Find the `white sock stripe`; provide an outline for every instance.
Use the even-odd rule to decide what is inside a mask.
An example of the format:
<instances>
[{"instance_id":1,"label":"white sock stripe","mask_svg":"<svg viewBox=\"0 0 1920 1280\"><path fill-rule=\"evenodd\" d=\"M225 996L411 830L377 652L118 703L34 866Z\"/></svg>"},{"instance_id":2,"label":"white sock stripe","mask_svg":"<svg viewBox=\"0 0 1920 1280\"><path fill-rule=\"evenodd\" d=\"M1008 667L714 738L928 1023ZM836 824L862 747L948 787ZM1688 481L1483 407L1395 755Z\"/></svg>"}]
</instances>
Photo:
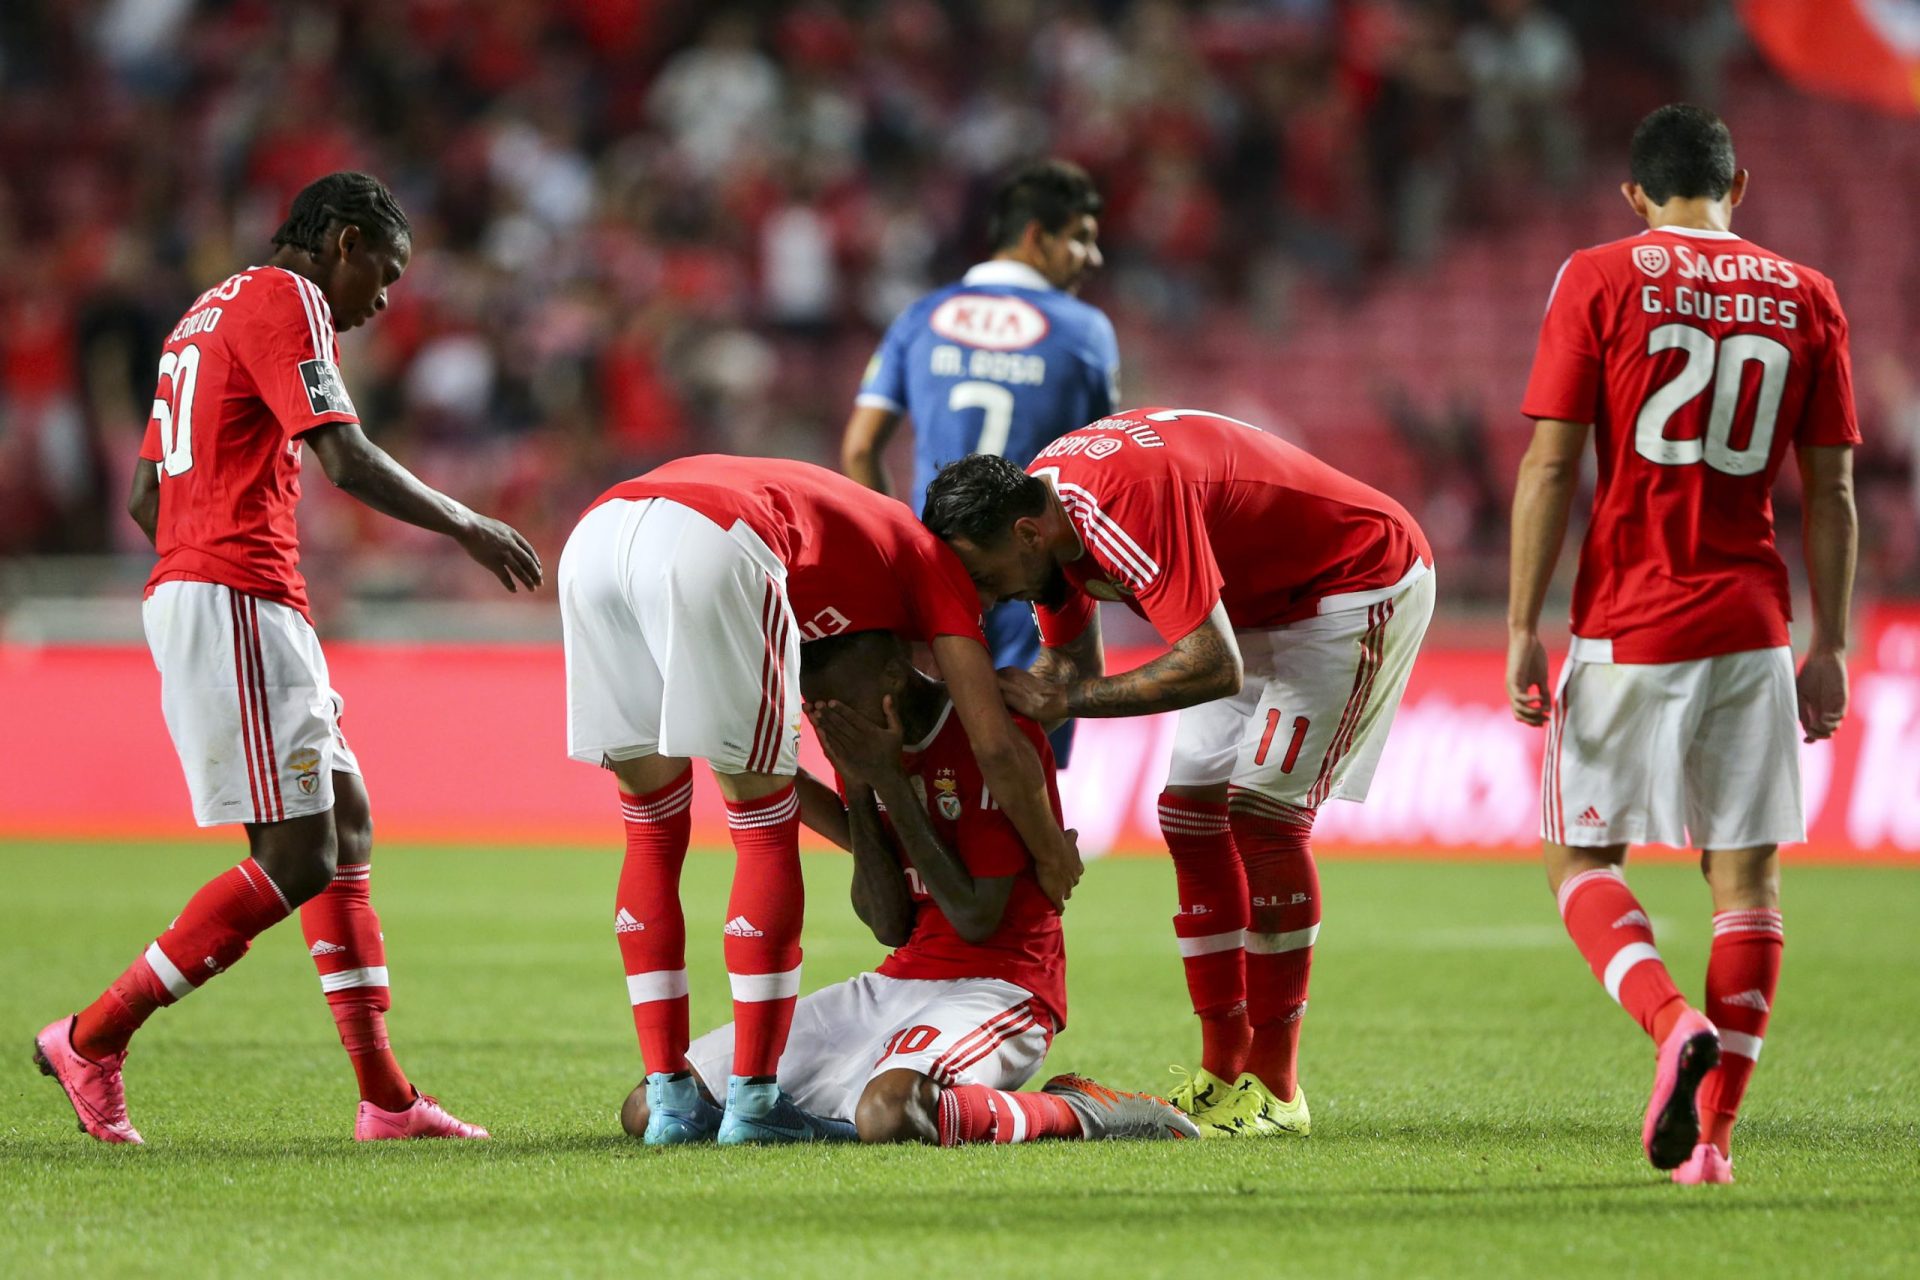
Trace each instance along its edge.
<instances>
[{"instance_id":1,"label":"white sock stripe","mask_svg":"<svg viewBox=\"0 0 1920 1280\"><path fill-rule=\"evenodd\" d=\"M683 968L675 970L661 970L627 975L626 980L631 1004L635 1005L684 997L688 994L687 971Z\"/></svg>"},{"instance_id":2,"label":"white sock stripe","mask_svg":"<svg viewBox=\"0 0 1920 1280\"><path fill-rule=\"evenodd\" d=\"M1313 809L1288 803L1255 791L1236 787L1230 791L1229 802L1230 813L1236 812L1310 828L1314 825L1316 815Z\"/></svg>"},{"instance_id":3,"label":"white sock stripe","mask_svg":"<svg viewBox=\"0 0 1920 1280\"><path fill-rule=\"evenodd\" d=\"M785 801L769 809L749 811L743 814L728 806L728 825L734 829L751 829L780 825L797 814L799 810L798 792L792 791Z\"/></svg>"},{"instance_id":4,"label":"white sock stripe","mask_svg":"<svg viewBox=\"0 0 1920 1280\"><path fill-rule=\"evenodd\" d=\"M1579 888L1600 878L1610 878L1624 882L1624 878L1616 868L1596 868L1570 877L1562 883L1557 895L1557 907L1564 920L1571 899Z\"/></svg>"},{"instance_id":5,"label":"white sock stripe","mask_svg":"<svg viewBox=\"0 0 1920 1280\"><path fill-rule=\"evenodd\" d=\"M344 970L319 976L323 991L329 993L348 989L390 986L388 968L384 966L373 966Z\"/></svg>"},{"instance_id":6,"label":"white sock stripe","mask_svg":"<svg viewBox=\"0 0 1920 1280\"><path fill-rule=\"evenodd\" d=\"M670 806L643 809L622 805L622 818L627 822L643 824L663 822L688 811L691 806L691 795Z\"/></svg>"},{"instance_id":7,"label":"white sock stripe","mask_svg":"<svg viewBox=\"0 0 1920 1280\"><path fill-rule=\"evenodd\" d=\"M1321 927L1317 923L1303 929L1276 933L1259 933L1250 929L1246 932L1245 947L1249 954L1267 955L1278 954L1309 948L1315 944Z\"/></svg>"},{"instance_id":8,"label":"white sock stripe","mask_svg":"<svg viewBox=\"0 0 1920 1280\"><path fill-rule=\"evenodd\" d=\"M334 877L334 882L347 881L361 881L370 879L370 868L364 864L356 866L342 868L337 871Z\"/></svg>"},{"instance_id":9,"label":"white sock stripe","mask_svg":"<svg viewBox=\"0 0 1920 1280\"><path fill-rule=\"evenodd\" d=\"M762 1002L797 997L801 983L801 967L797 966L787 971L763 974L743 974L728 972L733 1000L743 1002Z\"/></svg>"},{"instance_id":10,"label":"white sock stripe","mask_svg":"<svg viewBox=\"0 0 1920 1280\"><path fill-rule=\"evenodd\" d=\"M1230 831L1230 820L1227 814L1203 815L1162 808L1157 815L1162 829L1179 831L1192 834L1223 834Z\"/></svg>"},{"instance_id":11,"label":"white sock stripe","mask_svg":"<svg viewBox=\"0 0 1920 1280\"><path fill-rule=\"evenodd\" d=\"M1716 913L1713 917L1713 932L1715 936L1737 932L1763 932L1783 935L1783 919L1779 910L1763 909Z\"/></svg>"},{"instance_id":12,"label":"white sock stripe","mask_svg":"<svg viewBox=\"0 0 1920 1280\"><path fill-rule=\"evenodd\" d=\"M157 941L147 947L144 958L175 1000L193 992L193 986L159 947Z\"/></svg>"},{"instance_id":13,"label":"white sock stripe","mask_svg":"<svg viewBox=\"0 0 1920 1280\"><path fill-rule=\"evenodd\" d=\"M1646 961L1661 962L1661 957L1656 947L1647 942L1634 942L1618 950L1606 965L1602 980L1609 997L1619 1001L1619 990L1626 975L1635 966Z\"/></svg>"},{"instance_id":14,"label":"white sock stripe","mask_svg":"<svg viewBox=\"0 0 1920 1280\"><path fill-rule=\"evenodd\" d=\"M645 803L627 798L623 795L620 803L623 814L631 821L654 821L673 816L690 806L693 792L693 782L690 775L684 783L669 794Z\"/></svg>"},{"instance_id":15,"label":"white sock stripe","mask_svg":"<svg viewBox=\"0 0 1920 1280\"><path fill-rule=\"evenodd\" d=\"M1028 1126L1027 1116L1024 1110L1015 1100L1009 1098L1006 1103L997 1105L1003 1108L1011 1123L1011 1144L1026 1141Z\"/></svg>"},{"instance_id":16,"label":"white sock stripe","mask_svg":"<svg viewBox=\"0 0 1920 1280\"><path fill-rule=\"evenodd\" d=\"M1185 959L1237 949L1245 945L1246 929L1235 929L1210 935L1187 937L1179 937L1177 941L1180 955Z\"/></svg>"},{"instance_id":17,"label":"white sock stripe","mask_svg":"<svg viewBox=\"0 0 1920 1280\"><path fill-rule=\"evenodd\" d=\"M1757 1062L1764 1041L1761 1037L1735 1031L1721 1029L1719 1034L1723 1053L1739 1056Z\"/></svg>"}]
</instances>

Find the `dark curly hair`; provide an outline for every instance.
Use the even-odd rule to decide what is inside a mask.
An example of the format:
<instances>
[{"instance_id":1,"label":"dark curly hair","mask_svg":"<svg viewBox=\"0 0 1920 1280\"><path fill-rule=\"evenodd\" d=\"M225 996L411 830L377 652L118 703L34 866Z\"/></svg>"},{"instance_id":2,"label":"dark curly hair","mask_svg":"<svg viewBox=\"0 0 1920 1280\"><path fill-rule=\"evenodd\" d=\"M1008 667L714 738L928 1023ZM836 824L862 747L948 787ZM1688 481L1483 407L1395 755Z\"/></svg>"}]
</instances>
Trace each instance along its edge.
<instances>
[{"instance_id":1,"label":"dark curly hair","mask_svg":"<svg viewBox=\"0 0 1920 1280\"><path fill-rule=\"evenodd\" d=\"M929 529L943 539L963 538L978 547L991 548L1007 536L1018 519L1039 516L1046 510L1048 495L1046 484L1003 457L977 453L941 468L926 490L922 519Z\"/></svg>"},{"instance_id":2,"label":"dark curly hair","mask_svg":"<svg viewBox=\"0 0 1920 1280\"><path fill-rule=\"evenodd\" d=\"M411 238L410 222L387 186L371 174L347 171L330 174L309 184L296 195L286 220L272 238L273 245L294 247L316 255L320 254L330 231L350 224L383 245L397 247Z\"/></svg>"},{"instance_id":3,"label":"dark curly hair","mask_svg":"<svg viewBox=\"0 0 1920 1280\"><path fill-rule=\"evenodd\" d=\"M1026 166L1012 174L994 193L988 219L988 234L991 250L997 252L1018 244L1029 222L1037 221L1047 233L1059 233L1081 214L1099 215L1104 203L1090 176L1081 167L1063 160L1047 160Z\"/></svg>"}]
</instances>

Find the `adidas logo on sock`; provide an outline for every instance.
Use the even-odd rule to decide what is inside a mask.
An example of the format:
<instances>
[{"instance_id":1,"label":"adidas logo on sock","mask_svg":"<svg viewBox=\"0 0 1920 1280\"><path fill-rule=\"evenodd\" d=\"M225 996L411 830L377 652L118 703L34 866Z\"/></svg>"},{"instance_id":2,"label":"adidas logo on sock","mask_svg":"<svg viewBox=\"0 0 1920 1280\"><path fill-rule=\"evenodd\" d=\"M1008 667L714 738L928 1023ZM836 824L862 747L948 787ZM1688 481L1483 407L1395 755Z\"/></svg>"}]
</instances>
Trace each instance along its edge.
<instances>
[{"instance_id":1,"label":"adidas logo on sock","mask_svg":"<svg viewBox=\"0 0 1920 1280\"><path fill-rule=\"evenodd\" d=\"M1763 993L1757 989L1751 989L1722 999L1718 1002L1724 1005L1747 1008L1764 1013L1770 1012L1770 1006Z\"/></svg>"},{"instance_id":2,"label":"adidas logo on sock","mask_svg":"<svg viewBox=\"0 0 1920 1280\"><path fill-rule=\"evenodd\" d=\"M1651 928L1650 920L1642 910L1636 909L1622 916L1614 922L1611 927L1616 929L1631 927Z\"/></svg>"},{"instance_id":3,"label":"adidas logo on sock","mask_svg":"<svg viewBox=\"0 0 1920 1280\"><path fill-rule=\"evenodd\" d=\"M1584 827L1603 828L1608 824L1595 807L1589 805L1576 819L1577 825Z\"/></svg>"},{"instance_id":4,"label":"adidas logo on sock","mask_svg":"<svg viewBox=\"0 0 1920 1280\"><path fill-rule=\"evenodd\" d=\"M750 938L763 936L763 931L753 926L743 914L733 918L727 922L723 929L723 933L728 936Z\"/></svg>"},{"instance_id":5,"label":"adidas logo on sock","mask_svg":"<svg viewBox=\"0 0 1920 1280\"><path fill-rule=\"evenodd\" d=\"M348 949L342 945L322 939L315 942L310 949L309 953L311 957L318 958L324 956L342 954Z\"/></svg>"},{"instance_id":6,"label":"adidas logo on sock","mask_svg":"<svg viewBox=\"0 0 1920 1280\"><path fill-rule=\"evenodd\" d=\"M621 907L617 912L615 919L615 933L621 934L644 931L645 925L634 917L628 909Z\"/></svg>"}]
</instances>

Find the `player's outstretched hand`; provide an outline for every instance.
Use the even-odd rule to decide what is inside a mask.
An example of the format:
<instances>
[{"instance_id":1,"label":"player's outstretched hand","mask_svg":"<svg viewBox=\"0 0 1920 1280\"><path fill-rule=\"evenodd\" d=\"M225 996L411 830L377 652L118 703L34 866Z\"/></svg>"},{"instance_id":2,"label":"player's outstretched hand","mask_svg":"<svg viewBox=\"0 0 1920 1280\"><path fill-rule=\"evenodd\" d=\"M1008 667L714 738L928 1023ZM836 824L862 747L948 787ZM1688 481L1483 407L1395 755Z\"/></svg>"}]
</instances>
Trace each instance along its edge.
<instances>
[{"instance_id":1,"label":"player's outstretched hand","mask_svg":"<svg viewBox=\"0 0 1920 1280\"><path fill-rule=\"evenodd\" d=\"M1034 720L1049 729L1068 717L1065 686L1045 681L1022 668L1008 667L997 671L1000 688L1005 704L1014 712Z\"/></svg>"},{"instance_id":2,"label":"player's outstretched hand","mask_svg":"<svg viewBox=\"0 0 1920 1280\"><path fill-rule=\"evenodd\" d=\"M1849 702L1849 686L1844 657L1835 652L1810 652L1800 667L1796 683L1799 715L1807 743L1829 739L1842 724Z\"/></svg>"},{"instance_id":3,"label":"player's outstretched hand","mask_svg":"<svg viewBox=\"0 0 1920 1280\"><path fill-rule=\"evenodd\" d=\"M1535 633L1513 633L1510 639L1506 671L1506 686L1513 714L1520 723L1535 727L1543 725L1552 709L1552 696L1549 686L1549 668L1545 647Z\"/></svg>"},{"instance_id":4,"label":"player's outstretched hand","mask_svg":"<svg viewBox=\"0 0 1920 1280\"><path fill-rule=\"evenodd\" d=\"M470 522L454 536L466 552L477 562L494 574L510 592L516 592L520 583L530 590L539 586L545 573L539 557L531 545L519 532L503 522L473 512Z\"/></svg>"},{"instance_id":5,"label":"player's outstretched hand","mask_svg":"<svg viewBox=\"0 0 1920 1280\"><path fill-rule=\"evenodd\" d=\"M848 784L877 788L881 780L900 772L904 734L891 695L883 699L883 723L876 723L861 713L837 701L815 702L806 708L830 762Z\"/></svg>"}]
</instances>

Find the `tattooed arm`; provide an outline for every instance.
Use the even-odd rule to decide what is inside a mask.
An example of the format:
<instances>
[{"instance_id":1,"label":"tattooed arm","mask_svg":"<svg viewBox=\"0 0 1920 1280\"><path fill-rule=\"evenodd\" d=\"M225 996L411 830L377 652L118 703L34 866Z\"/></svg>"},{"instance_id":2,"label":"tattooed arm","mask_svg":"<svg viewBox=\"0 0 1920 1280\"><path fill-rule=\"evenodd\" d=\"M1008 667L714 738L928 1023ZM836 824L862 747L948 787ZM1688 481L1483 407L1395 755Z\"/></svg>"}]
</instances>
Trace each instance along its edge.
<instances>
[{"instance_id":1,"label":"tattooed arm","mask_svg":"<svg viewBox=\"0 0 1920 1280\"><path fill-rule=\"evenodd\" d=\"M1153 714L1200 704L1239 692L1244 676L1241 657L1222 604L1217 604L1201 625L1177 642L1167 653L1136 669L1110 676L1086 675L1078 666L1068 684L1050 683L1029 672L1001 672L1002 692L1012 709L1047 724L1070 717L1122 717ZM1072 660L1070 650L1062 652L1066 660Z\"/></svg>"}]
</instances>

